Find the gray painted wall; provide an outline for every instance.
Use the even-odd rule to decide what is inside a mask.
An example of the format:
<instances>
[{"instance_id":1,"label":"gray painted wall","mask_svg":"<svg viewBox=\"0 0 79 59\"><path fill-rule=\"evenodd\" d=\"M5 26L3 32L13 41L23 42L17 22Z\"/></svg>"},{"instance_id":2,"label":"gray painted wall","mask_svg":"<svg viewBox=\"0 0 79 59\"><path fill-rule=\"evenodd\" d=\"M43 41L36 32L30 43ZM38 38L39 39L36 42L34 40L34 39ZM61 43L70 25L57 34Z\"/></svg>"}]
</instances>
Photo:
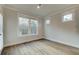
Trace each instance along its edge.
<instances>
[{"instance_id":1,"label":"gray painted wall","mask_svg":"<svg viewBox=\"0 0 79 59\"><path fill-rule=\"evenodd\" d=\"M41 19L37 20L39 21L39 26L38 27L39 31L38 29L38 35L22 36L23 37L21 37L17 35L19 29L18 28L18 18L17 14L18 12L7 8L3 8L4 24L4 46L8 46L21 43L30 41L35 40L42 38L44 37L42 37L43 33L42 20Z\"/></svg>"},{"instance_id":2,"label":"gray painted wall","mask_svg":"<svg viewBox=\"0 0 79 59\"><path fill-rule=\"evenodd\" d=\"M78 47L79 48L79 33L78 32L79 32L79 13L77 12L78 10L76 10L75 8L69 10L69 9L64 11L64 10L61 10L61 12L55 14L57 14L51 15L51 17L50 17L50 24L47 25L47 24L45 24L45 29L44 29L45 30L45 38L52 41L59 42L67 45L70 45L70 46ZM63 14L67 14L67 13L73 13L73 20L68 22L62 22L62 16ZM49 17L49 16L46 17L45 20L46 21L47 17ZM65 12L67 12L65 13ZM78 14L77 13L78 13ZM78 16L77 16L78 15Z\"/></svg>"},{"instance_id":3,"label":"gray painted wall","mask_svg":"<svg viewBox=\"0 0 79 59\"><path fill-rule=\"evenodd\" d=\"M77 47L79 48L79 19L78 21L79 17L78 19L79 15L78 17L79 13L77 8L76 10L75 8L64 11L65 10L61 10L61 12L56 13L55 15L55 12L53 16L52 14L50 19L51 21L49 25L48 25L44 23L43 22L42 18L41 20L37 20L39 21L39 34L38 35L26 36L20 37L17 35L18 29L18 22L17 11L12 10L7 8L3 8L4 23L4 46L8 46L21 43L30 41L42 38L45 36L45 38L49 39L49 40L58 42L72 46ZM72 11L74 18L73 16L73 21L65 22L63 24L62 19L62 15L64 14L71 13ZM46 19L50 16L48 16L45 18ZM45 20L44 21L45 22Z\"/></svg>"}]
</instances>

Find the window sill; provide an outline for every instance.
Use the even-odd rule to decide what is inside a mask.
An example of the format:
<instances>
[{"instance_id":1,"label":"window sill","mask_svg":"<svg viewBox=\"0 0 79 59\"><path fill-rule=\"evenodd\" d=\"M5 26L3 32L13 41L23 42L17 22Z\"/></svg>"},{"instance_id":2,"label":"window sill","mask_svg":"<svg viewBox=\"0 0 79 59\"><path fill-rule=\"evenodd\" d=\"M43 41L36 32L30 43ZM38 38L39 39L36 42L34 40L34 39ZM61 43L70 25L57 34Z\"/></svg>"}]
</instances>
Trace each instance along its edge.
<instances>
[{"instance_id":1,"label":"window sill","mask_svg":"<svg viewBox=\"0 0 79 59\"><path fill-rule=\"evenodd\" d=\"M20 35L19 37L31 36L37 36L39 34L31 34L27 35Z\"/></svg>"}]
</instances>

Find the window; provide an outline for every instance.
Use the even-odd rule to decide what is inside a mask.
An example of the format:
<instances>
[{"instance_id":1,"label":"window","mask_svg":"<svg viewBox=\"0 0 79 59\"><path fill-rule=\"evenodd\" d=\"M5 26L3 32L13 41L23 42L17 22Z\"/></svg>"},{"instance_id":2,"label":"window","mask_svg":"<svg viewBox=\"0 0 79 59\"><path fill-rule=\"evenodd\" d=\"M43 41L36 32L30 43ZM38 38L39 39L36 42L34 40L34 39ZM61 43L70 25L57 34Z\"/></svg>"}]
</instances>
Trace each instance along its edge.
<instances>
[{"instance_id":1,"label":"window","mask_svg":"<svg viewBox=\"0 0 79 59\"><path fill-rule=\"evenodd\" d=\"M26 35L29 33L28 29L29 31L28 27L29 29L29 19L21 17L19 17L19 27L20 35Z\"/></svg>"},{"instance_id":2,"label":"window","mask_svg":"<svg viewBox=\"0 0 79 59\"><path fill-rule=\"evenodd\" d=\"M0 39L4 38L3 37L3 17L1 13L0 15Z\"/></svg>"},{"instance_id":3,"label":"window","mask_svg":"<svg viewBox=\"0 0 79 59\"><path fill-rule=\"evenodd\" d=\"M38 31L38 21L36 20L26 18L22 17L19 17L19 30L20 36L27 35L37 35Z\"/></svg>"},{"instance_id":4,"label":"window","mask_svg":"<svg viewBox=\"0 0 79 59\"><path fill-rule=\"evenodd\" d=\"M46 24L50 24L50 20L46 20Z\"/></svg>"},{"instance_id":5,"label":"window","mask_svg":"<svg viewBox=\"0 0 79 59\"><path fill-rule=\"evenodd\" d=\"M64 15L63 20L63 22L72 21L72 14L66 14L68 15Z\"/></svg>"},{"instance_id":6,"label":"window","mask_svg":"<svg viewBox=\"0 0 79 59\"><path fill-rule=\"evenodd\" d=\"M34 20L31 20L31 34L35 35L36 34L37 34L38 30L37 32L38 28L38 21Z\"/></svg>"}]
</instances>

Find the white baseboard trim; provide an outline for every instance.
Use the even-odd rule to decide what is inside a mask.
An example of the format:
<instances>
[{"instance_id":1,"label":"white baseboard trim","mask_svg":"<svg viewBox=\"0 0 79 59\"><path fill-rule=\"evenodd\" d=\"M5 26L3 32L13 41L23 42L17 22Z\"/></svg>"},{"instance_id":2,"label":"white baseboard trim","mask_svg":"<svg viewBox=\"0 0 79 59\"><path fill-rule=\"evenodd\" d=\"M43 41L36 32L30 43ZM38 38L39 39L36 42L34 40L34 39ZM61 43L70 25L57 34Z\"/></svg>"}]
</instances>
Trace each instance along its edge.
<instances>
[{"instance_id":1,"label":"white baseboard trim","mask_svg":"<svg viewBox=\"0 0 79 59\"><path fill-rule=\"evenodd\" d=\"M67 44L63 42L56 41L51 39L45 38L46 39L50 41L51 41L61 44L72 47L79 49L79 47L68 44Z\"/></svg>"},{"instance_id":2,"label":"white baseboard trim","mask_svg":"<svg viewBox=\"0 0 79 59\"><path fill-rule=\"evenodd\" d=\"M23 42L16 43L7 45L4 45L3 48L11 46L20 44L33 41L43 39L41 38L39 39L35 39Z\"/></svg>"}]
</instances>

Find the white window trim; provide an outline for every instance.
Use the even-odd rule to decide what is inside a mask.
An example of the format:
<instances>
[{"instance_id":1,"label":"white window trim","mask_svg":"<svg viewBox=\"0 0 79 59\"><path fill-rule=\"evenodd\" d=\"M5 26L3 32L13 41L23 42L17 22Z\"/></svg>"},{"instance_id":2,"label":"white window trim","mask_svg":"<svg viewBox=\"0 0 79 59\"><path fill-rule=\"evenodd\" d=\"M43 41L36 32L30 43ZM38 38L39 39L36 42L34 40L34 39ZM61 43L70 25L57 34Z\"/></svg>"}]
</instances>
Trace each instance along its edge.
<instances>
[{"instance_id":1,"label":"white window trim","mask_svg":"<svg viewBox=\"0 0 79 59\"><path fill-rule=\"evenodd\" d=\"M74 14L71 13L63 15L63 17L62 21L65 22L73 21L73 15ZM71 17L71 19L69 20L65 20L66 15L67 16L70 15Z\"/></svg>"},{"instance_id":2,"label":"white window trim","mask_svg":"<svg viewBox=\"0 0 79 59\"><path fill-rule=\"evenodd\" d=\"M28 32L28 34L21 35L18 36L29 36L29 31ZM28 24L28 30L29 30L29 23L30 19L26 17L22 17L25 18L29 19ZM19 25L19 16L18 18L18 27ZM19 33L20 34L20 30ZM20 15L20 17L21 17L21 16Z\"/></svg>"},{"instance_id":3,"label":"white window trim","mask_svg":"<svg viewBox=\"0 0 79 59\"><path fill-rule=\"evenodd\" d=\"M62 22L65 23L74 21L74 17L75 13L73 12L76 10L73 9L71 10L69 10L63 13L62 16ZM68 14L72 14L72 20L68 21L63 21L65 15L70 15Z\"/></svg>"},{"instance_id":4,"label":"white window trim","mask_svg":"<svg viewBox=\"0 0 79 59\"><path fill-rule=\"evenodd\" d=\"M31 18L20 16L18 16L18 31L16 32L18 32L18 36L22 37L27 36L38 35L38 26L37 24L37 29L36 34L31 34L31 26L29 25L31 25L30 21L31 23ZM23 35L19 35L20 34L19 27L19 17L21 17L29 19L29 24L28 31L29 29L28 34ZM39 24L38 20L36 20L38 23ZM34 20L33 18L32 20Z\"/></svg>"},{"instance_id":5,"label":"white window trim","mask_svg":"<svg viewBox=\"0 0 79 59\"><path fill-rule=\"evenodd\" d=\"M38 35L38 25L39 24L38 21L36 20L37 21L36 34L31 34L31 35ZM33 19L30 20L30 23L31 23L31 20L36 21ZM30 25L32 25L30 24ZM31 26L30 27L31 27ZM31 30L31 29L30 30Z\"/></svg>"}]
</instances>

